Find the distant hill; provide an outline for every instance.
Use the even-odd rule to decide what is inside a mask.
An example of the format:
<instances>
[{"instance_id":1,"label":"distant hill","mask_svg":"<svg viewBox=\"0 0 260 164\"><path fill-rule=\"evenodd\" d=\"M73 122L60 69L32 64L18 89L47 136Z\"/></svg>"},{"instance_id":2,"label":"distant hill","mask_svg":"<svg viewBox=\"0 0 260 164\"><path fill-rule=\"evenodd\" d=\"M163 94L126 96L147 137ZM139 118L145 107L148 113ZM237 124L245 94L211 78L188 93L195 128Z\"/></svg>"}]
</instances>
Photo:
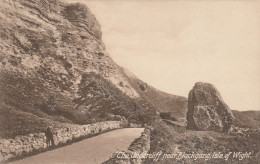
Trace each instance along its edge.
<instances>
[{"instance_id":1,"label":"distant hill","mask_svg":"<svg viewBox=\"0 0 260 164\"><path fill-rule=\"evenodd\" d=\"M242 111L243 114L245 114L251 118L257 121L260 121L260 111L255 111L251 110L253 111Z\"/></svg>"},{"instance_id":2,"label":"distant hill","mask_svg":"<svg viewBox=\"0 0 260 164\"><path fill-rule=\"evenodd\" d=\"M232 110L233 114L235 117L235 125L242 127L253 128L260 128L260 111L242 111Z\"/></svg>"},{"instance_id":3,"label":"distant hill","mask_svg":"<svg viewBox=\"0 0 260 164\"><path fill-rule=\"evenodd\" d=\"M125 71L129 80L133 86L142 96L146 101L148 103L156 108L158 112L167 113L172 113L176 118L180 118L182 119L186 118L187 108L187 104L188 102L186 97L178 96L163 92L158 90L146 83L134 76L131 76L131 74L127 73L129 71Z\"/></svg>"}]
</instances>

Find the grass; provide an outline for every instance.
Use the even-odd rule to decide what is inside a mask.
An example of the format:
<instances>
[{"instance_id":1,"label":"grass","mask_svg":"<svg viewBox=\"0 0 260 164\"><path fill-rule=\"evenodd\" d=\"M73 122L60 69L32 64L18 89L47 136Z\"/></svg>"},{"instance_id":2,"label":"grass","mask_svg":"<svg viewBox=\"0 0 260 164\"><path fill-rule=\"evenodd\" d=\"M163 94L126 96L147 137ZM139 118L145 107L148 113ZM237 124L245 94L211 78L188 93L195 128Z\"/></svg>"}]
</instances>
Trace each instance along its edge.
<instances>
[{"instance_id":1,"label":"grass","mask_svg":"<svg viewBox=\"0 0 260 164\"><path fill-rule=\"evenodd\" d=\"M152 161L150 158L145 161L146 164L155 163L161 164L176 163L207 163L211 164L218 163L235 163L252 164L256 164L259 162L260 152L260 131L256 132L256 134L248 136L241 136L234 134L221 133L217 132L209 131L187 131L183 133L178 133L174 127L168 125L161 121L158 121L153 125L154 129L151 134L151 146L150 153L163 151L163 154L169 154L183 152L190 154L195 153L201 153L206 154L210 153L219 152L225 154L232 152L252 152L253 155L250 158L239 161L238 159L230 158L226 161L223 159L210 159L206 161L203 159L194 161L194 159L181 159L179 160L171 158L160 158L159 161Z\"/></svg>"},{"instance_id":2,"label":"grass","mask_svg":"<svg viewBox=\"0 0 260 164\"><path fill-rule=\"evenodd\" d=\"M45 132L46 128L51 125L55 128L59 128L65 126L65 124L57 121L53 121L52 119L44 118L42 118L33 114L17 110L15 108L2 103L1 102L0 109L0 138L6 138L4 139L13 138L18 135L27 135L31 133L34 133Z\"/></svg>"}]
</instances>

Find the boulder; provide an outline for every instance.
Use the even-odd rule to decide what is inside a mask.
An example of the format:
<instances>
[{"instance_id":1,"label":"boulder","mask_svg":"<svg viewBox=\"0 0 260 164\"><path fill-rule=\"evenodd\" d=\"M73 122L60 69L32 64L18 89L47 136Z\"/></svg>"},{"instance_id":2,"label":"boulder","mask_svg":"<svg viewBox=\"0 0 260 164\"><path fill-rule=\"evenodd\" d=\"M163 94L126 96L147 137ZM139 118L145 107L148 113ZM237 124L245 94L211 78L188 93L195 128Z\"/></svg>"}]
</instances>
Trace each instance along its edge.
<instances>
[{"instance_id":1,"label":"boulder","mask_svg":"<svg viewBox=\"0 0 260 164\"><path fill-rule=\"evenodd\" d=\"M211 84L207 83L197 82L193 88L189 93L188 100L187 125L187 129L194 130L204 130L219 131L223 132L224 131L228 131L232 126L234 119L234 117L231 111L228 106L223 100L218 90Z\"/></svg>"}]
</instances>

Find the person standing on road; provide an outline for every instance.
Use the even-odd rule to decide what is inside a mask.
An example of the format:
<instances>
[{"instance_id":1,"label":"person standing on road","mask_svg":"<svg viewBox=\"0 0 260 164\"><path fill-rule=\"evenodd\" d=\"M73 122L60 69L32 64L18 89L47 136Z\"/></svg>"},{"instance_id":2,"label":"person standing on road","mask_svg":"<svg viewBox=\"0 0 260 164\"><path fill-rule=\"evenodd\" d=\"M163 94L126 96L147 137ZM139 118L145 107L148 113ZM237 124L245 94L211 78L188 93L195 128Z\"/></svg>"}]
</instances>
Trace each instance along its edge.
<instances>
[{"instance_id":1,"label":"person standing on road","mask_svg":"<svg viewBox=\"0 0 260 164\"><path fill-rule=\"evenodd\" d=\"M53 135L53 131L51 126L49 126L46 131L45 133L46 137L47 147L54 146L55 146L54 141Z\"/></svg>"}]
</instances>

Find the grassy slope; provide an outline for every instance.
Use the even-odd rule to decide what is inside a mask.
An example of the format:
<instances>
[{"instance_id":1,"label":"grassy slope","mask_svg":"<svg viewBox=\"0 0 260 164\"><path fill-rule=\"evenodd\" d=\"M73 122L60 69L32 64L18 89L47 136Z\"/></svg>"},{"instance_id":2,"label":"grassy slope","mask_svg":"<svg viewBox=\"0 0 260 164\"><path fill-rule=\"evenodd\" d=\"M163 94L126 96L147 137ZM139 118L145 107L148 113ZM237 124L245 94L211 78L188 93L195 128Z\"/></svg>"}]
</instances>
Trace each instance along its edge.
<instances>
[{"instance_id":1,"label":"grassy slope","mask_svg":"<svg viewBox=\"0 0 260 164\"><path fill-rule=\"evenodd\" d=\"M212 159L205 161L204 159L195 161L192 159L182 159L178 160L169 158L160 158L159 161L155 161L148 159L144 162L147 164L154 163L158 164L181 163L206 163L210 164L217 163L235 163L252 164L256 164L259 162L260 152L260 142L259 138L260 136L260 132L253 133L248 136L242 136L223 133L214 132L210 131L187 131L184 133L178 133L175 128L164 123L165 122L158 121L153 125L154 129L151 135L151 146L150 153L162 151L163 154L171 154L181 152L190 153L201 153L206 154L210 153L219 152L226 154L229 152L253 152L252 158L246 159L239 161L238 159L230 158L227 162L223 159Z\"/></svg>"},{"instance_id":2,"label":"grassy slope","mask_svg":"<svg viewBox=\"0 0 260 164\"><path fill-rule=\"evenodd\" d=\"M240 113L242 113L257 121L260 121L260 111L243 111Z\"/></svg>"},{"instance_id":3,"label":"grassy slope","mask_svg":"<svg viewBox=\"0 0 260 164\"><path fill-rule=\"evenodd\" d=\"M260 114L259 114L260 112L256 111L245 111L241 112L241 111L232 110L233 113L235 117L235 122L234 122L236 126L250 128L259 128L260 126Z\"/></svg>"},{"instance_id":4,"label":"grassy slope","mask_svg":"<svg viewBox=\"0 0 260 164\"><path fill-rule=\"evenodd\" d=\"M12 138L18 135L26 135L33 132L44 132L46 129L46 127L51 125L55 128L65 127L66 123L64 122L71 123L70 121L66 120L61 120L58 116L56 119L57 121L53 118L47 116L45 117L40 117L31 113L21 111L17 110L13 107L4 104L0 104L0 138Z\"/></svg>"},{"instance_id":5,"label":"grassy slope","mask_svg":"<svg viewBox=\"0 0 260 164\"><path fill-rule=\"evenodd\" d=\"M187 98L180 96L169 94L156 89L148 84L137 78L136 76L129 74L127 70L121 70L125 73L133 87L140 93L145 101L154 107L159 112L169 112L176 116L176 118L184 118L186 117L187 107ZM141 89L146 88L143 90Z\"/></svg>"}]
</instances>

